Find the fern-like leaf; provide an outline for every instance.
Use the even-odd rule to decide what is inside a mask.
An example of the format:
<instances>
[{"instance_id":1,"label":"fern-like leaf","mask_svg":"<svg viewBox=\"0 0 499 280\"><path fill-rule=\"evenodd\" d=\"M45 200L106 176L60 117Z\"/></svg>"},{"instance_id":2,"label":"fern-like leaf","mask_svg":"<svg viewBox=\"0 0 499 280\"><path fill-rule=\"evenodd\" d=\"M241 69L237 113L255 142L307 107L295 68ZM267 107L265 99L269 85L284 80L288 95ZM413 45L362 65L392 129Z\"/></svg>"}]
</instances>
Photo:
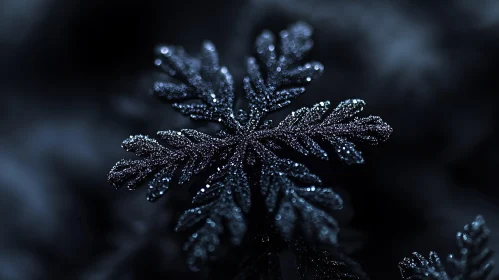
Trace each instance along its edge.
<instances>
[{"instance_id":1,"label":"fern-like leaf","mask_svg":"<svg viewBox=\"0 0 499 280\"><path fill-rule=\"evenodd\" d=\"M488 239L490 232L484 220L481 216L477 216L475 220L470 224L465 225L464 232L457 232L457 243L459 251L458 255L449 254L447 261L450 266L449 272L447 272L441 260L435 252L431 252L429 260L426 259L418 253L413 253L413 258L405 258L399 265L403 279L412 280L420 279L429 280L485 280L493 268L494 264L491 258L493 253L487 246Z\"/></svg>"},{"instance_id":2,"label":"fern-like leaf","mask_svg":"<svg viewBox=\"0 0 499 280\"><path fill-rule=\"evenodd\" d=\"M447 259L451 267L451 269L455 274L454 280L463 280L467 279L480 280L486 279L494 265L493 261L491 259L493 253L487 246L490 231L486 225L484 220L481 216L477 216L475 220L470 224L465 225L463 232L457 232L457 242L459 253L457 256L450 254Z\"/></svg>"},{"instance_id":3,"label":"fern-like leaf","mask_svg":"<svg viewBox=\"0 0 499 280\"><path fill-rule=\"evenodd\" d=\"M149 179L148 200L154 201L160 197L173 185L182 185L190 181L193 176L213 165L218 170L209 176L204 187L200 188L193 200L194 206L179 219L177 230L189 229L195 231L184 247L189 253L189 263L193 269L210 258L211 253L220 243L220 234L227 228L233 244L240 244L247 227L245 215L251 207L250 182L258 182L268 210L274 218L274 223L284 238L288 238L298 232L312 239L317 239L328 245L337 245L338 226L330 211L342 208L342 200L333 190L320 187L321 181L303 165L282 157L279 152L286 145L301 153L324 159L329 159L324 142L331 144L340 158L347 163L364 163L364 158L356 146L357 142L377 144L387 139L393 129L378 117L356 117L365 104L362 100L354 99L342 102L333 110L329 110L329 101L321 102L311 108L303 108L291 114L275 127L266 115L283 108L305 91L305 86L320 76L324 68L319 62L303 62L303 58L313 45L311 38L312 30L306 23L296 23L280 33L280 43L277 48L273 34L265 30L256 40L257 58L248 58L247 76L244 80L245 95L249 105L249 110L235 109L235 93L233 80L227 68L219 65L218 54L214 46L209 42L204 43L199 56L190 56L181 47L161 46L157 48L158 57L154 63L169 77L154 84L153 91L161 100L173 102L173 107L195 120L206 120L221 124L222 128L215 137L188 129L177 131L159 131L158 135L163 144L146 136L133 136L123 142L123 148L142 158L137 160L121 160L111 170L108 179L111 184L117 187L125 185L132 189ZM259 172L247 172L248 168Z\"/></svg>"}]
</instances>

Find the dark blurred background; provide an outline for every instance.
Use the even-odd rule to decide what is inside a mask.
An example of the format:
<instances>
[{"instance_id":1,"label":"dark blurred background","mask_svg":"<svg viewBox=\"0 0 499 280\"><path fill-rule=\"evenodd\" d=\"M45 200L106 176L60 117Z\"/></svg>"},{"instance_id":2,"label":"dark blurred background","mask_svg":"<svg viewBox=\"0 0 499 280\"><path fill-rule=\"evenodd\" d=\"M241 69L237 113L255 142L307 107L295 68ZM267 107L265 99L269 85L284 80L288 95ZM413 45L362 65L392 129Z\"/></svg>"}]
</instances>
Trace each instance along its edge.
<instances>
[{"instance_id":1,"label":"dark blurred background","mask_svg":"<svg viewBox=\"0 0 499 280\"><path fill-rule=\"evenodd\" d=\"M245 56L251 53L255 36L264 28L277 32L297 20L306 21L314 27L315 47L309 57L326 65L324 75L292 106L275 117L279 119L294 109L323 100L336 103L348 98L363 98L368 104L366 113L380 115L395 129L391 139L380 147L365 147L366 164L362 166L344 166L335 161L312 164L311 169L323 177L328 185L343 190L347 198L353 239L360 244L353 255L373 279L399 279L397 261L417 250L425 255L435 249L442 257L455 251L455 233L478 214L483 215L492 231L490 247L499 252L499 187L497 182L499 147L499 94L499 2L493 0L411 1L290 0L194 1L0 0L0 79L2 136L0 140L0 279L202 279L202 273L188 273L181 247L185 236L173 232L174 223L183 209L189 208L188 199L174 191L156 204L145 201L145 189L135 191L115 190L106 183L107 172L117 160L128 156L119 146L130 133L154 135L157 130L199 127L147 94L152 81L154 46L159 43L182 45L193 54L205 39L213 40L220 53L221 59L239 82L244 74Z\"/></svg>"}]
</instances>

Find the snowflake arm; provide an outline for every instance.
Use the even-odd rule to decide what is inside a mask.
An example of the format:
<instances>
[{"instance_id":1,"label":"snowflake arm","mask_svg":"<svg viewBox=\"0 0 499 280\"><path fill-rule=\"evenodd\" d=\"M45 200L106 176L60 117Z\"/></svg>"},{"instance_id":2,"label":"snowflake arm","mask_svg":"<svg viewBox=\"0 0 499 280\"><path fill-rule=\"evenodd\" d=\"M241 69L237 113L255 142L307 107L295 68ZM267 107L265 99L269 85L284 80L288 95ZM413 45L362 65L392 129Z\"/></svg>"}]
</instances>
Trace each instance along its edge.
<instances>
[{"instance_id":1,"label":"snowflake arm","mask_svg":"<svg viewBox=\"0 0 499 280\"><path fill-rule=\"evenodd\" d=\"M179 219L176 229L178 231L187 229L193 227L199 222L204 221L200 229L193 233L185 245L183 249L189 252L188 263L192 270L198 270L200 265L208 260L209 256L220 244L219 235L223 232L225 223L231 235L232 244L239 245L241 242L247 227L243 214L249 212L250 202L250 192L247 174L245 173L241 158L244 157L245 147L240 147L235 153L226 165L220 169L217 173L208 180L208 184L197 193L192 202L202 205L186 211Z\"/></svg>"},{"instance_id":2,"label":"snowflake arm","mask_svg":"<svg viewBox=\"0 0 499 280\"><path fill-rule=\"evenodd\" d=\"M486 279L494 266L494 263L491 259L493 253L487 246L490 232L484 220L480 215L470 224L465 225L463 232L458 232L456 236L459 253L457 256L450 254L447 259L448 263L451 265L451 269L456 275L455 280L476 279Z\"/></svg>"},{"instance_id":3,"label":"snowflake arm","mask_svg":"<svg viewBox=\"0 0 499 280\"><path fill-rule=\"evenodd\" d=\"M387 140L392 131L391 127L376 116L372 116L360 118L354 116L364 109L365 101L358 99L352 99L341 102L328 116L325 116L330 104L328 100L315 105L311 108L302 108L290 114L278 125L275 137L280 140L284 144L306 155L311 154L323 159L327 159L328 155L313 138L318 138L333 145L338 156L348 164L354 163L359 164L364 162L361 152L356 149L354 142L365 142L374 145Z\"/></svg>"},{"instance_id":4,"label":"snowflake arm","mask_svg":"<svg viewBox=\"0 0 499 280\"><path fill-rule=\"evenodd\" d=\"M308 237L318 237L320 242L331 245L337 245L337 235L339 228L336 220L327 212L327 210L340 210L343 206L341 197L330 189L317 187L315 185L321 184L320 179L309 171L304 165L285 159L280 158L263 146L256 149L260 157L265 159L262 169L260 182L262 194L266 199L267 209L272 213L276 208L274 219L274 223L284 238L289 239L293 237L298 225L301 232ZM298 186L299 182L303 186Z\"/></svg>"},{"instance_id":5,"label":"snowflake arm","mask_svg":"<svg viewBox=\"0 0 499 280\"><path fill-rule=\"evenodd\" d=\"M403 279L412 280L485 280L492 270L494 265L491 259L493 253L487 246L488 239L490 232L484 220L481 216L477 216L475 220L470 224L465 225L464 232L457 232L457 243L459 251L458 257L451 254L448 255L447 261L451 269L447 272L441 260L435 252L431 252L429 260L426 259L418 253L413 253L413 258L405 258L399 265Z\"/></svg>"},{"instance_id":6,"label":"snowflake arm","mask_svg":"<svg viewBox=\"0 0 499 280\"><path fill-rule=\"evenodd\" d=\"M161 197L168 189L173 179L177 179L177 184L181 185L188 181L192 175L196 174L208 166L215 155L220 151L230 145L230 143L221 139L215 138L203 133L189 129L184 129L180 131L159 131L158 134L170 147L162 146L158 141L142 135L131 136L127 139L123 141L122 147L127 151L134 153L143 158L138 160L122 160L116 163L108 174L108 181L117 188L125 184L131 190L136 188L151 175L154 175L149 184L149 190L147 196L148 201L154 201ZM174 175L177 170L181 170L179 178L174 178Z\"/></svg>"},{"instance_id":7,"label":"snowflake arm","mask_svg":"<svg viewBox=\"0 0 499 280\"><path fill-rule=\"evenodd\" d=\"M183 114L188 116L195 120L207 120L221 123L228 128L235 130L239 129L240 125L236 118L233 110L234 96L234 83L231 75L228 71L226 67L219 67L218 54L212 42L206 41L203 45L200 56L200 58L190 57L181 47L169 46L161 46L157 48L158 59L154 63L172 78L169 82L159 81L154 84L153 93L160 98L169 102L195 100L201 101L201 103L192 102L188 103L173 103L173 107L177 109Z\"/></svg>"},{"instance_id":8,"label":"snowflake arm","mask_svg":"<svg viewBox=\"0 0 499 280\"><path fill-rule=\"evenodd\" d=\"M267 114L283 108L289 105L293 99L301 95L305 90L304 86L320 77L323 71L323 65L317 62L310 62L303 65L299 65L305 55L306 55L313 45L311 38L312 30L310 26L304 23L298 23L293 25L287 30L281 32L280 56L277 55L274 39L274 35L269 31L265 31L257 38L256 43L257 58L261 61L262 67L266 74L266 77L258 65L256 58L252 57L248 58L247 65L248 76L244 80L244 87L250 107L250 116L246 126L253 128L260 124Z\"/></svg>"}]
</instances>

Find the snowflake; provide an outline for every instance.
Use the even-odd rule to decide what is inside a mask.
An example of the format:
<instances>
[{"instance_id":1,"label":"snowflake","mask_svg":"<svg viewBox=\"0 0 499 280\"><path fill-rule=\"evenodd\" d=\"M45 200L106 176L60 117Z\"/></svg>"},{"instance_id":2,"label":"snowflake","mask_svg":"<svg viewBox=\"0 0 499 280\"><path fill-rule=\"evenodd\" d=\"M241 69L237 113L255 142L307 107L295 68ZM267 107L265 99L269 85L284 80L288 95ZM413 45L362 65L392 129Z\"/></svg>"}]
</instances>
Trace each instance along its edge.
<instances>
[{"instance_id":1,"label":"snowflake","mask_svg":"<svg viewBox=\"0 0 499 280\"><path fill-rule=\"evenodd\" d=\"M303 23L297 23L280 32L281 44L276 48L274 34L265 30L256 40L257 58L250 57L247 61L247 76L243 81L248 110L235 110L235 92L233 79L226 67L220 67L217 51L211 42L204 42L199 58L190 56L180 47L160 46L155 64L169 76L169 80L156 82L152 91L160 98L169 102L181 113L195 120L211 121L221 124L222 129L215 137L190 129L183 129L179 131L159 131L158 135L166 145L144 135L132 136L123 142L122 147L142 158L137 160L121 160L110 171L108 181L117 188L125 184L129 189L134 189L150 177L147 199L152 202L159 198L173 185L184 185L194 175L213 166L215 170L193 199L195 207L187 211L180 217L176 230L183 230L197 226L197 230L192 234L184 247L189 253L188 263L192 269L198 269L198 264L206 261L220 243L220 234L227 228L233 244L240 244L247 228L245 217L251 206L251 185L259 186L269 212L274 216L274 224L284 238L290 238L298 228L305 235L311 236L326 244L337 245L338 222L329 214L329 210L342 208L342 198L330 189L320 187L321 180L304 165L278 155L285 145L305 155L312 155L326 160L328 156L317 141L331 143L339 158L349 164L359 164L364 162L362 154L355 146L354 142L359 141L375 144L386 140L392 132L392 128L376 116L356 117L366 103L359 99L344 100L334 110L329 110L329 102L325 101L308 108L302 108L292 113L276 126L266 119L267 115L289 105L293 99L305 93L304 86L317 79L323 71L323 66L317 62L302 63L302 59L312 46L310 27Z\"/></svg>"},{"instance_id":2,"label":"snowflake","mask_svg":"<svg viewBox=\"0 0 499 280\"><path fill-rule=\"evenodd\" d=\"M418 253L413 253L413 258L405 258L399 265L403 279L414 280L485 280L492 270L494 265L491 259L493 253L487 246L488 239L490 231L486 225L484 220L480 215L470 224L465 225L464 232L457 232L457 244L460 251L458 256L454 256L453 254L449 254L447 260L450 266L450 272L446 271L445 267L436 252L431 251L428 260Z\"/></svg>"}]
</instances>

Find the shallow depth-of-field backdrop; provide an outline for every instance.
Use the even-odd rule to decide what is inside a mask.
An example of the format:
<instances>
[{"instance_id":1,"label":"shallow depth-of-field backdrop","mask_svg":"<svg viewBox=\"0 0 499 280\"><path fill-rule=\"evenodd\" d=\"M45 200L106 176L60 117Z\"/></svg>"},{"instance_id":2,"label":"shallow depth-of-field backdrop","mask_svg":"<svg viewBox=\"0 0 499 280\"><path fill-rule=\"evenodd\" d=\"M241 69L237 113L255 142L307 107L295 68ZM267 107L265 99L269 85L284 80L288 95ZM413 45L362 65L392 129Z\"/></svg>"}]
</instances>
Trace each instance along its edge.
<instances>
[{"instance_id":1,"label":"shallow depth-of-field backdrop","mask_svg":"<svg viewBox=\"0 0 499 280\"><path fill-rule=\"evenodd\" d=\"M0 279L198 279L204 275L189 273L181 250L185 234L174 232L174 223L191 201L180 191L173 192L154 204L145 201L145 188L130 192L124 189L116 190L106 183L107 172L117 160L129 156L120 147L122 140L132 134L154 135L157 130L195 128L199 126L148 95L152 77L155 45L161 43L183 45L189 52L196 53L205 39L213 41L220 53L220 60L233 72L236 82L243 79L246 55L250 54L255 36L265 28L277 32L299 19L313 25L315 46L308 58L324 63L324 75L308 88L308 92L275 118L280 119L294 109L328 99L334 104L348 98L363 98L367 103L367 112L380 116L395 129L390 139L383 145L365 150L366 165L346 167L334 158L328 162L315 161L310 166L328 185L340 190L346 202L344 233L353 256L373 279L399 279L398 261L416 251L425 254L434 249L443 256L455 251L455 233L478 214L483 215L492 230L490 248L499 251L499 60L499 2L492 0L412 1L289 0L193 1L2 0L0 4L0 123ZM205 131L215 131L210 125Z\"/></svg>"}]
</instances>

